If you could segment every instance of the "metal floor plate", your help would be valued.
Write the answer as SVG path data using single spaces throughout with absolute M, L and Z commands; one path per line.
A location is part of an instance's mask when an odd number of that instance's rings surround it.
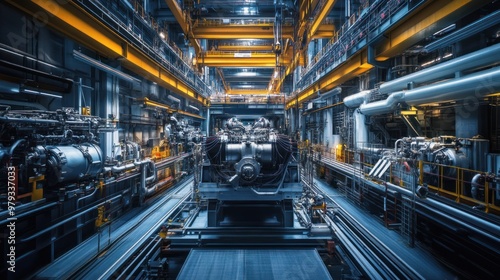
M 318 253 L 315 249 L 209 249 L 192 249 L 187 258 L 178 276 L 177 280 L 208 279 L 226 280 L 277 279 L 282 279 L 291 280 L 298 279 L 302 280 L 311 279 L 332 279 L 328 271 Z

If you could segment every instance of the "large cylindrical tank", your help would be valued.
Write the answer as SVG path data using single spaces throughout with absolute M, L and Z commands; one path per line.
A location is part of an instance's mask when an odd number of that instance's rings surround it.
M 79 145 L 65 146 L 49 146 L 45 147 L 47 154 L 47 164 L 48 176 L 47 180 L 49 185 L 54 185 L 58 183 L 76 181 L 86 177 L 95 177 L 101 172 L 104 164 L 102 151 L 99 146 L 89 143 L 84 143 Z
M 489 153 L 487 156 L 487 171 L 492 173 L 498 176 L 500 176 L 500 154 Z M 500 182 L 497 182 L 491 187 L 495 189 L 495 205 L 500 205 Z
M 485 139 L 470 139 L 471 145 L 470 157 L 471 163 L 470 169 L 481 171 L 486 171 L 487 167 L 486 156 L 488 154 L 489 150 L 489 140 Z

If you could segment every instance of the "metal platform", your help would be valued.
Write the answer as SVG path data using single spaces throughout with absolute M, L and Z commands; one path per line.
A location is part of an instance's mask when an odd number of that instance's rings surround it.
M 228 280 L 247 279 L 300 279 L 304 280 L 309 279 L 332 279 L 326 267 L 315 249 L 248 249 L 243 250 L 221 249 L 192 249 L 178 276 L 177 280 L 206 279 Z

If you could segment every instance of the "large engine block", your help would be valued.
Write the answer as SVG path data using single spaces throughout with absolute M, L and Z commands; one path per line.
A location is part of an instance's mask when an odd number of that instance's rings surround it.
M 285 197 L 295 197 L 299 182 L 298 168 L 296 160 L 297 145 L 287 136 L 278 133 L 270 127 L 268 119 L 260 118 L 252 127 L 246 127 L 234 118 L 228 121 L 226 125 L 227 130 L 220 131 L 214 136 L 209 137 L 205 140 L 204 147 L 206 157 L 202 167 L 202 173 L 200 191 L 202 198 L 217 199 L 228 199 L 241 200 L 264 199 L 280 197 L 290 191 Z

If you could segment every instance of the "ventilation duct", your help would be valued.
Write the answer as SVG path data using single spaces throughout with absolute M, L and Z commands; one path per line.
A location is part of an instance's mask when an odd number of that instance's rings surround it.
M 360 105 L 359 109 L 362 114 L 371 115 L 382 114 L 392 112 L 396 107 L 399 102 L 405 102 L 410 105 L 416 105 L 433 102 L 437 102 L 456 99 L 461 99 L 469 97 L 474 98 L 481 98 L 488 94 L 500 91 L 500 66 L 448 81 L 421 87 L 412 90 L 397 92 L 392 94 L 385 100 Z
M 498 57 L 500 54 L 500 44 L 496 44 L 494 45 L 466 55 L 464 55 L 454 59 L 420 71 L 405 76 L 392 81 L 386 82 L 380 85 L 379 93 L 384 94 L 407 89 L 407 85 L 410 83 L 418 84 L 435 80 L 445 77 L 454 75 L 457 72 L 469 69 L 486 66 L 494 63 L 498 63 Z

